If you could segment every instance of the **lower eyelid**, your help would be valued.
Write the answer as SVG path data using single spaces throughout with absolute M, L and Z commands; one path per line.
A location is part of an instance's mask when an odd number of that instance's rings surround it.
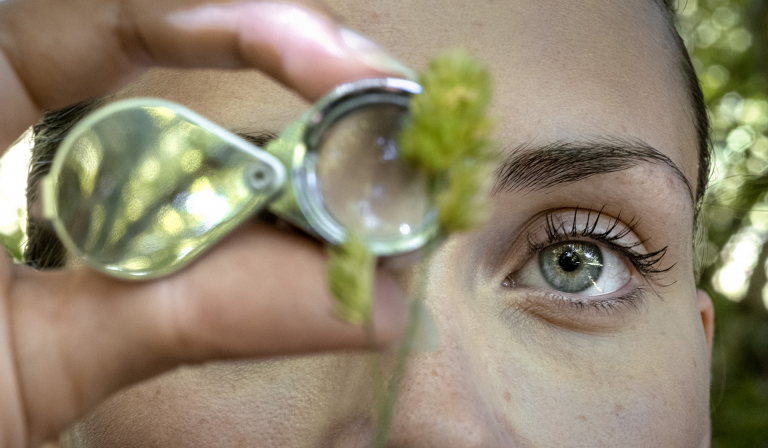
M 553 326 L 582 333 L 591 333 L 598 334 L 615 332 L 625 328 L 627 324 L 644 313 L 646 308 L 646 291 L 633 280 L 621 290 L 622 294 L 610 297 L 592 298 L 557 293 L 526 288 L 510 288 L 507 292 L 510 296 L 510 302 L 505 313 L 524 313 Z

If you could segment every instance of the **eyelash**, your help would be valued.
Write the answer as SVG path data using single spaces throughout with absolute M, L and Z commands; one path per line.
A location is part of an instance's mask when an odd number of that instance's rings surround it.
M 659 278 L 674 268 L 675 264 L 665 268 L 661 268 L 661 263 L 667 251 L 668 245 L 656 251 L 645 254 L 638 253 L 634 248 L 644 243 L 642 242 L 627 244 L 618 243 L 624 237 L 633 232 L 639 223 L 639 219 L 633 219 L 620 231 L 612 235 L 621 222 L 621 213 L 619 212 L 616 218 L 610 221 L 605 231 L 597 231 L 596 227 L 603 213 L 604 207 L 600 209 L 592 222 L 592 210 L 588 210 L 586 222 L 580 230 L 575 222 L 580 210 L 578 206 L 574 211 L 574 217 L 569 230 L 566 222 L 556 225 L 554 219 L 554 212 L 549 212 L 545 214 L 547 242 L 533 242 L 529 234 L 528 240 L 529 250 L 529 257 L 536 255 L 539 251 L 555 243 L 569 240 L 575 237 L 588 238 L 604 244 L 609 248 L 625 256 L 639 273 L 645 278 L 658 284 Z

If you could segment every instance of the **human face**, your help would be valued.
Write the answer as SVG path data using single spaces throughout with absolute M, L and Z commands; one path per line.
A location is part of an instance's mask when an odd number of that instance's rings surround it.
M 389 442 L 394 446 L 691 446 L 707 444 L 709 366 L 706 322 L 693 277 L 691 190 L 698 169 L 694 126 L 673 43 L 652 0 L 579 2 L 530 0 L 476 2 L 416 0 L 393 2 L 327 2 L 355 28 L 370 36 L 417 70 L 444 47 L 464 46 L 489 66 L 495 81 L 494 115 L 498 118 L 496 138 L 508 157 L 509 182 L 492 196 L 492 218 L 476 231 L 452 237 L 436 252 L 428 271 L 426 301 L 442 341 L 438 349 L 414 354 L 408 365 Z M 117 394 L 64 438 L 82 446 L 364 446 L 373 426 L 370 354 L 338 353 L 331 354 L 185 367 Z M 306 107 L 299 99 L 255 73 L 153 71 L 114 97 L 157 96 L 174 100 L 237 132 L 279 131 Z M 579 293 L 558 292 L 542 276 L 543 256 L 556 239 L 597 245 L 604 258 L 604 283 Z M 624 248 L 634 246 L 639 255 L 665 251 L 659 263 L 646 267 Z M 555 263 L 555 277 L 563 279 L 568 271 Z

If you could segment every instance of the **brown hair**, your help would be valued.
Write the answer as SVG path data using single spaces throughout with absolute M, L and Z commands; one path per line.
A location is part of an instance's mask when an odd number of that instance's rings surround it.
M 82 102 L 54 111 L 48 111 L 33 129 L 34 138 L 27 183 L 27 210 L 32 210 L 32 206 L 39 201 L 39 187 L 41 179 L 49 172 L 52 161 L 61 142 L 75 124 L 102 104 L 103 100 L 99 98 Z M 66 251 L 53 229 L 50 225 L 29 213 L 27 224 L 27 242 L 24 254 L 26 264 L 32 267 L 42 269 L 64 267 Z

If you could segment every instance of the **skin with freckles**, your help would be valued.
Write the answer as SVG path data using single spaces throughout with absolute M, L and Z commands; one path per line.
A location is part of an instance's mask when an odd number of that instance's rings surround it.
M 713 329 L 711 302 L 695 285 L 692 244 L 694 205 L 685 183 L 667 164 L 641 160 L 629 168 L 544 187 L 502 188 L 491 197 L 493 212 L 488 222 L 473 232 L 450 237 L 436 253 L 427 271 L 426 303 L 440 336 L 440 348 L 415 353 L 409 362 L 391 432 L 391 447 L 471 446 L 696 447 L 709 445 L 709 357 Z M 558 142 L 575 142 L 582 146 L 605 141 L 640 142 L 666 157 L 692 185 L 696 185 L 698 154 L 692 114 L 675 48 L 660 7 L 650 0 L 597 1 L 517 0 L 504 1 L 414 0 L 391 2 L 336 0 L 327 2 L 348 27 L 362 32 L 418 71 L 444 47 L 465 47 L 490 68 L 495 84 L 492 114 L 497 120 L 495 138 L 514 164 L 514 155 Z M 116 393 L 63 435 L 59 446 L 255 446 L 338 447 L 367 445 L 374 425 L 375 398 L 371 386 L 371 354 L 342 352 L 184 366 Z M 160 97 L 175 101 L 238 133 L 277 132 L 297 118 L 309 104 L 262 74 L 249 71 L 155 69 L 108 97 L 109 101 L 138 96 Z M 595 244 L 620 260 L 611 276 L 630 280 L 592 295 L 557 290 L 532 273 L 539 267 L 539 250 L 567 240 Z M 200 21 L 194 12 L 174 17 L 183 27 L 222 26 Z M 643 254 L 663 253 L 651 267 L 641 263 Z M 316 85 L 302 91 L 305 97 L 316 98 Z M 380 357 L 388 368 L 392 358 L 386 354 Z M 291 76 L 271 72 L 280 80 Z
M 692 202 L 683 184 L 663 165 L 642 162 L 637 167 L 536 191 L 502 191 L 493 196 L 494 215 L 481 230 L 452 238 L 437 252 L 429 271 L 427 302 L 442 340 L 439 350 L 413 355 L 402 389 L 391 437 L 392 446 L 699 446 L 708 444 L 708 355 L 705 299 L 697 300 L 692 263 Z M 328 2 L 353 28 L 360 30 L 418 70 L 442 47 L 465 46 L 490 67 L 495 83 L 494 115 L 499 118 L 496 137 L 509 152 L 520 146 L 615 137 L 641 141 L 665 154 L 695 186 L 697 155 L 691 116 L 674 50 L 659 11 L 650 1 L 572 2 L 519 0 L 512 2 Z M 69 446 L 100 446 L 119 442 L 129 446 L 230 446 L 242 441 L 251 446 L 359 446 L 365 443 L 373 423 L 367 355 L 335 354 L 182 368 L 118 394 L 68 433 Z M 622 290 L 640 287 L 645 290 L 641 305 L 600 311 L 551 304 L 556 300 L 538 293 L 542 286 L 502 288 L 503 279 L 536 259 L 527 253 L 527 235 L 543 232 L 545 211 L 574 210 L 603 210 L 604 216 L 641 219 L 632 232 L 647 252 L 668 248 L 660 267 L 675 266 L 659 280 L 646 279 L 630 266 L 631 280 Z M 177 101 L 238 132 L 279 131 L 306 107 L 306 103 L 255 73 L 154 71 L 117 93 L 114 97 L 157 96 Z M 503 249 L 505 257 L 490 256 Z

